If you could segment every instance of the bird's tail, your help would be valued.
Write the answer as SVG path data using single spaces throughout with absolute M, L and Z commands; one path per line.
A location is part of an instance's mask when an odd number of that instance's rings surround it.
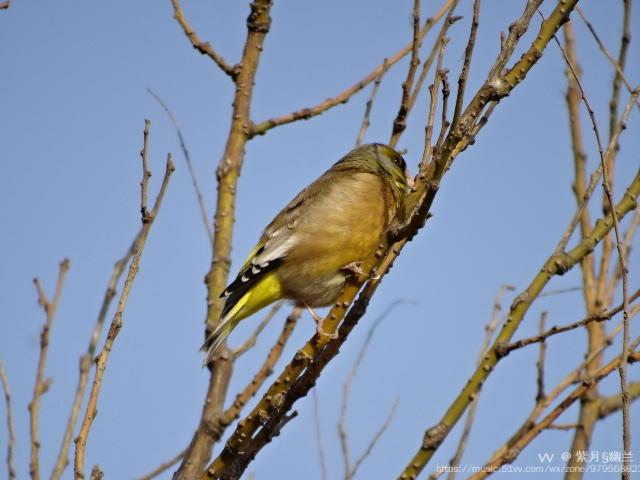
M 237 322 L 234 322 L 230 315 L 226 315 L 219 323 L 207 339 L 201 349 L 202 350 L 207 352 L 206 356 L 203 362 L 203 366 L 209 363 L 213 358 L 231 332 L 236 326 Z
M 201 350 L 208 351 L 203 364 L 207 364 L 213 359 L 225 340 L 241 320 L 279 299 L 282 298 L 281 286 L 278 279 L 273 273 L 269 273 L 258 282 L 245 292 L 240 291 L 234 292 L 228 295 L 223 310 L 221 319 L 207 339 Z

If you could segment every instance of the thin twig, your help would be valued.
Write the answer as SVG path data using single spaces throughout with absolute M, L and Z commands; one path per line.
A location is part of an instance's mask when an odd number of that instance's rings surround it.
M 546 349 L 546 343 L 543 341 L 539 342 L 539 346 L 538 359 L 536 364 L 537 374 L 537 390 L 535 400 L 538 402 L 545 398 L 544 378 L 545 378 L 544 372 Z M 540 316 L 539 325 L 539 334 L 542 335 L 545 333 L 545 325 L 548 312 L 544 310 Z
M 376 432 L 363 452 L 355 461 L 349 477 L 351 479 L 356 475 L 357 471 L 370 454 L 375 446 L 386 431 L 391 423 L 399 405 L 399 398 L 396 398 L 387 416 L 384 421 Z
M 151 123 L 149 119 L 145 119 L 143 135 L 143 147 L 140 153 L 142 161 L 142 171 L 143 169 L 142 179 L 140 184 L 141 202 L 141 214 L 143 223 L 147 222 L 149 217 L 148 208 L 148 182 L 152 174 L 148 166 L 148 140 Z
M 390 313 L 398 306 L 403 304 L 407 304 L 411 305 L 416 303 L 403 300 L 396 300 L 387 307 L 383 312 L 372 324 L 352 366 L 343 384 L 343 391 L 339 421 L 337 427 L 343 457 L 344 469 L 344 476 L 345 480 L 349 480 L 354 474 L 354 468 L 351 462 L 346 425 L 347 408 L 350 395 L 351 385 L 357 373 L 371 342 L 375 332 L 382 322 L 389 317 Z
M 179 2 L 179 0 L 172 0 L 172 3 L 174 11 L 174 18 L 179 24 L 187 37 L 192 44 L 194 48 L 202 54 L 210 57 L 220 69 L 235 81 L 238 74 L 238 70 L 237 66 L 230 66 L 227 62 L 221 55 L 216 52 L 209 42 L 203 42 L 189 23 L 185 17 Z
M 44 289 L 39 279 L 35 277 L 34 281 L 38 294 L 38 302 L 42 307 L 46 315 L 46 319 L 40 335 L 40 351 L 36 375 L 36 379 L 32 399 L 28 406 L 30 422 L 30 428 L 31 446 L 29 468 L 30 475 L 33 480 L 39 480 L 40 476 L 39 456 L 39 452 L 41 444 L 39 433 L 39 423 L 40 403 L 42 395 L 49 389 L 51 383 L 51 379 L 44 379 L 44 372 L 46 363 L 49 344 L 49 339 L 53 321 L 59 302 L 66 275 L 70 265 L 69 259 L 65 258 L 59 263 L 59 272 L 54 295 L 53 300 L 49 301 L 44 291 Z
M 616 412 L 622 408 L 622 393 L 600 398 L 599 403 L 598 419 L 603 419 Z M 629 395 L 631 401 L 637 400 L 640 395 L 640 382 L 630 382 L 628 388 Z
M 504 464 L 513 462 L 524 448 L 543 431 L 547 428 L 578 399 L 583 397 L 592 387 L 619 367 L 623 361 L 621 355 L 616 357 L 607 364 L 596 371 L 590 378 L 586 379 L 556 406 L 542 421 L 532 426 L 507 450 L 499 456 L 490 460 L 484 466 L 479 472 L 469 477 L 472 480 L 480 480 L 485 478 Z M 640 360 L 640 352 L 635 352 L 630 354 L 629 358 L 625 359 L 627 361 L 631 360 L 636 361 Z M 639 343 L 635 340 L 634 344 Z
M 273 306 L 261 321 L 246 341 L 241 345 L 235 349 L 231 351 L 231 354 L 235 360 L 255 346 L 259 335 L 266 326 L 277 313 L 283 305 L 283 302 L 278 302 Z
M 169 469 L 180 461 L 183 457 L 185 453 L 185 449 L 171 459 L 164 462 L 147 474 L 139 478 L 138 480 L 151 480 L 159 475 Z
M 462 432 L 455 453 L 449 463 L 450 469 L 446 480 L 454 480 L 456 476 L 456 471 L 462 459 L 474 421 L 481 392 L 478 392 L 469 407 Z M 488 351 L 494 333 L 502 319 L 500 313 L 502 310 L 502 298 L 507 291 L 514 291 L 516 286 L 505 284 L 500 287 L 494 301 L 492 315 L 490 320 L 485 327 L 485 337 L 479 353 L 477 364 L 479 364 Z M 438 478 L 437 472 L 430 476 L 430 479 Z
M 553 430 L 570 431 L 580 428 L 580 425 L 576 423 L 571 423 L 561 424 L 555 423 L 550 425 L 546 428 L 549 430 Z
M 409 102 L 409 110 L 412 110 L 418 96 L 422 90 L 422 87 L 429 71 L 440 49 L 441 44 L 451 26 L 455 23 L 463 18 L 462 16 L 453 16 L 453 13 L 458 4 L 458 0 L 456 0 L 451 6 L 445 21 L 444 21 L 436 39 L 433 43 L 433 46 L 427 58 L 422 65 L 420 74 L 413 89 Z
M 447 118 L 448 112 L 448 101 L 450 94 L 450 89 L 448 79 L 448 70 L 444 69 L 441 81 L 442 89 L 441 88 L 442 97 L 441 120 L 440 133 L 436 142 L 435 151 L 439 152 L 446 136 L 446 133 L 450 125 L 450 123 Z
M 10 387 L 1 359 L 0 362 L 0 382 L 2 385 L 4 392 L 6 412 L 6 419 L 8 436 L 7 445 L 7 454 L 6 458 L 9 480 L 16 480 L 16 471 L 13 456 L 13 452 L 15 449 L 16 440 L 15 433 L 15 427 L 13 419 L 12 401 Z
M 452 128 L 456 128 L 462 110 L 464 99 L 464 94 L 471 60 L 476 40 L 477 30 L 479 23 L 480 0 L 474 0 L 472 21 L 470 30 L 469 39 L 466 46 L 464 60 L 462 69 L 458 79 L 458 88 L 454 110 L 453 118 L 451 123 Z
M 319 400 L 317 390 L 313 389 L 312 393 L 314 409 L 314 420 L 316 436 L 317 451 L 318 451 L 320 465 L 321 467 L 322 479 L 327 480 L 328 476 L 327 471 L 326 459 L 325 455 L 321 425 L 321 421 L 319 405 Z
M 236 396 L 232 404 L 221 416 L 220 423 L 223 428 L 229 425 L 232 421 L 238 417 L 242 409 L 246 404 L 255 394 L 269 376 L 273 373 L 273 369 L 280 357 L 288 340 L 294 329 L 301 314 L 300 308 L 295 308 L 286 319 L 281 332 L 278 337 L 274 345 L 269 352 L 263 364 L 254 376 L 250 383 L 240 392 Z
M 582 291 L 582 287 L 566 287 L 568 288 L 563 288 L 552 290 L 547 291 L 540 294 L 539 297 L 545 297 L 559 295 L 567 293 Z
M 588 365 L 593 365 L 593 360 L 600 355 L 606 348 L 612 344 L 614 339 L 622 330 L 622 323 L 619 323 L 605 339 L 600 346 L 591 350 L 580 364 L 563 378 L 543 399 L 535 404 L 532 410 L 527 417 L 516 430 L 516 431 L 491 457 L 487 463 L 491 462 L 503 455 L 525 434 L 534 426 L 542 413 L 570 386 L 584 379 L 588 374 L 585 370 Z M 640 310 L 640 305 L 635 305 L 630 312 L 632 319 Z
M 314 106 L 300 109 L 294 112 L 259 122 L 253 126 L 250 136 L 262 135 L 272 128 L 304 119 L 308 119 L 323 113 L 333 107 L 345 103 L 356 93 L 361 90 L 376 79 L 385 66 L 385 62 L 382 62 L 373 70 L 360 80 L 340 93 L 333 97 L 329 98 Z M 431 17 L 426 20 L 420 32 L 420 39 L 424 38 L 430 30 L 434 24 L 438 22 L 447 12 L 455 0 L 446 0 L 439 10 Z M 397 52 L 393 55 L 386 58 L 386 68 L 390 68 L 394 65 L 412 50 L 413 41 Z
M 432 141 L 437 101 L 437 97 L 438 87 L 445 72 L 442 68 L 442 63 L 448 39 L 443 37 L 438 52 L 438 58 L 433 83 L 429 88 L 430 100 L 429 111 L 425 128 L 425 137 L 423 153 L 419 166 L 420 175 L 425 173 L 431 160 L 433 149 Z
M 205 228 L 211 244 L 213 244 L 213 231 L 206 208 L 203 195 L 198 183 L 197 177 L 194 170 L 189 151 L 188 150 L 183 135 L 176 118 L 173 113 L 159 95 L 158 95 L 147 86 L 147 91 L 161 106 L 168 116 L 173 125 L 179 140 L 181 150 L 183 154 L 192 182 L 197 199 L 202 219 L 203 224 Z
M 640 205 L 634 213 L 632 220 L 624 236 L 623 245 L 626 257 L 629 258 L 632 247 L 632 242 L 636 232 L 640 226 Z M 612 297 L 616 288 L 622 277 L 622 272 L 621 272 L 618 264 L 614 272 L 607 288 L 607 292 L 608 298 Z
M 85 478 L 84 470 L 86 445 L 90 429 L 97 414 L 97 404 L 108 358 L 123 323 L 123 315 L 132 286 L 140 266 L 140 262 L 147 239 L 162 202 L 171 176 L 175 168 L 170 153 L 167 157 L 164 177 L 151 212 L 146 211 L 147 186 L 148 172 L 145 161 L 149 121 L 145 120 L 144 146 L 141 155 L 143 162 L 143 179 L 141 183 L 141 212 L 142 228 L 136 242 L 132 259 L 106 339 L 102 349 L 96 359 L 96 369 L 93 382 L 84 416 L 76 441 L 76 448 L 74 466 L 74 477 L 81 480 Z
M 567 106 L 569 117 L 569 124 L 574 163 L 574 182 L 572 186 L 577 205 L 577 210 L 570 224 L 565 231 L 556 249 L 556 253 L 561 253 L 566 247 L 579 222 L 581 237 L 587 235 L 591 228 L 590 212 L 586 206 L 597 183 L 596 173 L 592 177 L 588 189 L 586 185 L 586 162 L 587 158 L 582 141 L 582 127 L 580 111 L 580 93 L 571 70 L 567 68 L 566 74 L 568 83 L 566 97 Z M 593 255 L 581 260 L 582 290 L 588 309 L 595 308 L 595 269 Z M 577 52 L 575 44 L 572 23 L 568 21 L 563 27 L 567 55 L 574 67 L 577 75 L 581 75 L 581 70 L 577 62 Z M 598 176 L 600 170 L 596 170 Z
M 631 0 L 624 0 L 625 8 L 624 25 L 619 58 L 621 60 L 616 60 L 603 43 L 592 24 L 588 19 L 580 7 L 576 5 L 576 10 L 587 27 L 599 48 L 616 71 L 612 96 L 613 99 L 610 105 L 612 121 L 610 125 L 610 133 L 615 127 L 617 116 L 617 98 L 619 95 L 619 85 L 621 80 L 630 94 L 633 93 L 633 88 L 624 74 L 624 66 L 626 58 L 626 52 L 628 47 L 630 35 L 629 28 L 629 21 L 630 15 L 626 11 L 631 9 Z M 640 103 L 636 104 L 640 107 Z
M 393 122 L 391 138 L 389 144 L 390 146 L 395 147 L 400 136 L 406 128 L 406 120 L 409 113 L 409 104 L 416 71 L 420 62 L 419 55 L 419 50 L 421 45 L 420 26 L 420 0 L 414 0 L 413 5 L 412 19 L 413 23 L 413 31 L 411 55 L 408 72 L 405 80 L 402 85 L 402 97 L 399 110 Z
M 112 301 L 116 294 L 117 284 L 133 254 L 135 244 L 141 232 L 138 232 L 125 255 L 116 262 L 110 277 L 99 313 L 91 334 L 87 351 L 80 357 L 79 366 L 79 376 L 70 413 L 62 440 L 57 459 L 51 474 L 51 480 L 56 480 L 60 479 L 69 462 L 69 450 L 74 431 L 80 411 L 88 382 L 89 374 L 99 339 L 100 339 L 106 317 Z
M 370 125 L 370 116 L 372 108 L 374 102 L 382 80 L 383 76 L 387 72 L 388 68 L 388 63 L 386 58 L 383 63 L 383 68 L 381 72 L 374 82 L 369 99 L 366 103 L 365 111 L 359 132 L 356 141 L 355 145 L 356 147 L 360 146 L 363 142 L 366 131 Z
M 511 351 L 525 347 L 532 344 L 544 342 L 548 338 L 555 335 L 579 328 L 593 322 L 598 322 L 607 321 L 615 315 L 624 310 L 624 304 L 621 304 L 610 310 L 606 310 L 596 315 L 590 316 L 578 321 L 561 327 L 555 326 L 537 335 L 523 339 L 507 344 L 503 345 L 498 348 L 498 354 L 501 356 L 508 355 Z M 640 289 L 628 298 L 628 302 L 634 302 L 640 295 Z
M 627 374 L 627 360 L 629 353 L 629 342 L 630 338 L 629 325 L 628 268 L 621 236 L 618 217 L 615 207 L 609 181 L 609 169 L 610 163 L 606 160 L 593 110 L 583 88 L 575 70 L 571 62 L 556 36 L 554 34 L 554 40 L 561 50 L 566 61 L 574 76 L 581 93 L 581 97 L 587 109 L 592 125 L 598 149 L 602 171 L 602 184 L 612 217 L 614 234 L 616 239 L 616 245 L 622 278 L 623 314 L 623 324 L 622 359 L 619 371 L 620 375 L 622 399 L 623 434 L 623 449 L 627 452 L 631 452 L 631 441 L 628 385 Z M 630 467 L 630 458 L 626 455 L 623 460 L 623 467 L 622 476 L 623 480 L 629 479 Z M 615 137 L 614 147 L 616 145 L 619 134 L 613 128 L 611 136 L 610 145 Z M 638 88 L 632 92 L 630 99 L 637 100 L 640 89 Z M 601 275 L 605 273 L 601 271 Z

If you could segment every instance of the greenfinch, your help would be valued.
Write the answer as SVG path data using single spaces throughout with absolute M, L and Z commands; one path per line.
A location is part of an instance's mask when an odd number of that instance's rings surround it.
M 282 299 L 292 300 L 296 305 L 307 307 L 318 324 L 318 332 L 322 333 L 320 321 L 311 308 L 328 306 L 336 301 L 348 276 L 361 274 L 360 263 L 374 253 L 410 188 L 411 181 L 407 175 L 405 159 L 388 145 L 374 143 L 355 148 L 303 190 L 277 214 L 264 231 L 234 280 L 221 294 L 225 301 L 220 320 L 202 348 L 208 348 L 207 361 L 211 360 L 227 337 L 240 321 L 272 303 Z

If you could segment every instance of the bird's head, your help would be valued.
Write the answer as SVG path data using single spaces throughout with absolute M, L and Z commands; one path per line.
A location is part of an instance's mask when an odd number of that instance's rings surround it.
M 406 163 L 403 157 L 396 151 L 388 145 L 377 143 L 363 145 L 354 149 L 344 157 L 334 166 L 343 169 L 351 168 L 363 171 L 369 171 L 383 177 L 390 185 L 399 204 L 406 196 L 410 192 L 413 180 L 408 173 Z

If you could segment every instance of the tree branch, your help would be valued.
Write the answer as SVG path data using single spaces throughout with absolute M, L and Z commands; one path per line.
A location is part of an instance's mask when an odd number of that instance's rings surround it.
M 0 382 L 2 385 L 4 392 L 6 412 L 6 419 L 8 436 L 7 443 L 7 453 L 6 458 L 8 473 L 8 480 L 16 480 L 16 471 L 13 456 L 13 452 L 15 449 L 16 440 L 15 433 L 15 427 L 13 419 L 12 401 L 9 383 L 2 363 L 0 360 Z
M 69 259 L 64 258 L 59 265 L 59 273 L 54 296 L 51 303 L 47 298 L 41 283 L 39 279 L 35 277 L 34 281 L 38 294 L 38 302 L 42 307 L 46 315 L 46 320 L 40 335 L 40 351 L 32 399 L 28 406 L 30 422 L 30 432 L 31 444 L 29 468 L 30 475 L 33 480 L 40 480 L 39 450 L 41 445 L 39 433 L 39 423 L 40 403 L 42 395 L 48 390 L 52 381 L 51 379 L 44 379 L 44 372 L 46 363 L 49 344 L 49 339 L 54 317 L 57 309 L 65 279 L 70 265 Z
M 413 41 L 393 55 L 389 57 L 363 78 L 351 86 L 335 96 L 328 99 L 314 106 L 301 109 L 291 113 L 277 117 L 272 118 L 255 124 L 251 130 L 251 137 L 264 134 L 269 130 L 275 127 L 301 120 L 306 120 L 322 113 L 340 104 L 346 103 L 354 94 L 361 90 L 380 76 L 381 73 L 394 65 L 412 50 Z M 427 20 L 420 32 L 421 41 L 427 34 L 435 23 L 441 19 L 453 3 L 454 0 L 446 0 L 445 2 L 435 15 Z
M 174 11 L 174 18 L 179 24 L 187 37 L 193 46 L 193 48 L 212 59 L 221 70 L 235 81 L 237 81 L 239 66 L 230 66 L 223 57 L 216 52 L 209 42 L 203 42 L 188 22 L 184 14 L 180 5 L 179 0 L 171 0 Z
M 114 265 L 97 319 L 94 325 L 86 353 L 80 357 L 79 366 L 79 377 L 70 413 L 65 430 L 57 459 L 51 474 L 51 480 L 59 480 L 69 463 L 69 449 L 88 382 L 89 373 L 107 314 L 112 301 L 116 294 L 117 284 L 134 252 L 134 247 L 141 232 L 138 232 L 127 252 Z
M 421 448 L 417 451 L 412 460 L 408 463 L 400 477 L 402 480 L 415 478 L 442 443 L 450 431 L 460 418 L 475 395 L 501 358 L 499 354 L 500 345 L 509 341 L 523 320 L 530 306 L 553 276 L 564 274 L 585 256 L 591 253 L 595 247 L 613 227 L 613 217 L 609 215 L 597 222 L 593 231 L 568 253 L 549 257 L 528 287 L 513 301 L 507 320 L 482 363 L 475 371 L 459 394 L 436 425 L 426 430 Z M 630 185 L 616 209 L 619 218 L 635 208 L 637 198 L 640 193 L 640 171 Z
M 147 211 L 146 206 L 149 171 L 147 165 L 147 144 L 149 123 L 146 119 L 145 124 L 144 146 L 141 155 L 143 163 L 143 169 L 141 185 L 141 215 L 142 227 L 139 235 L 135 243 L 134 251 L 128 273 L 124 283 L 114 315 L 103 347 L 96 359 L 96 369 L 87 405 L 79 433 L 75 441 L 76 447 L 74 466 L 74 477 L 81 480 L 85 478 L 84 470 L 86 445 L 92 424 L 97 414 L 97 404 L 108 358 L 123 323 L 123 315 L 133 283 L 138 272 L 143 251 L 151 228 L 156 218 L 167 188 L 171 175 L 175 169 L 170 153 L 167 157 L 165 173 L 160 189 L 151 212 Z

